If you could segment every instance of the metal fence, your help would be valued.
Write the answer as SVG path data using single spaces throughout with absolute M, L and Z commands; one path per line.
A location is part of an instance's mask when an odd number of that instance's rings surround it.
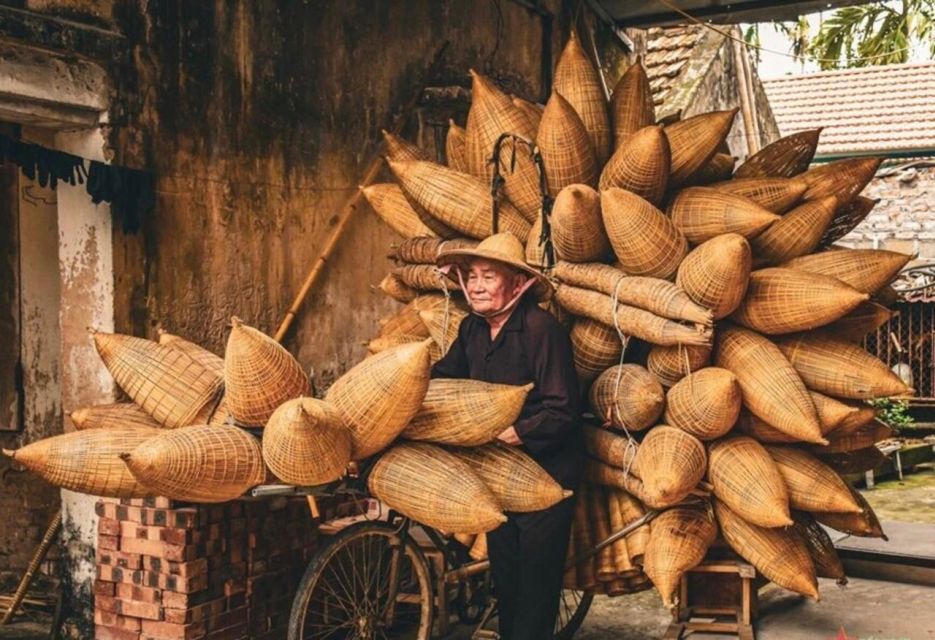
M 894 309 L 895 313 L 890 321 L 865 338 L 865 348 L 884 362 L 895 372 L 915 388 L 916 394 L 910 403 L 935 406 L 935 377 L 932 370 L 935 365 L 935 303 L 919 301 L 920 302 L 899 302 Z

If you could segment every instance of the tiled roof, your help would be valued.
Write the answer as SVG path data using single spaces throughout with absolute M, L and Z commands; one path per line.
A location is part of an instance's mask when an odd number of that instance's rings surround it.
M 676 83 L 679 74 L 690 60 L 694 47 L 704 34 L 705 29 L 700 25 L 691 25 L 648 29 L 646 51 L 643 61 L 653 91 L 654 101 L 657 105 L 663 103 L 672 86 Z
M 811 128 L 823 127 L 816 156 L 832 156 L 853 154 L 899 152 L 925 152 L 935 150 L 935 61 L 917 64 L 900 64 L 791 76 L 763 81 L 771 106 L 783 135 Z

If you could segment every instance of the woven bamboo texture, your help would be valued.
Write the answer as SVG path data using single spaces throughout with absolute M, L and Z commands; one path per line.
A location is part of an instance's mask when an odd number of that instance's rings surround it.
M 909 394 L 913 391 L 881 361 L 856 345 L 821 332 L 776 337 L 776 343 L 809 388 L 835 397 L 866 400 L 874 398 L 898 396 Z
M 821 455 L 819 459 L 837 473 L 842 475 L 855 474 L 862 474 L 875 468 L 886 461 L 887 457 L 875 446 L 870 446 L 852 451 Z
M 386 158 L 393 161 L 431 161 L 432 159 L 428 153 L 420 147 L 386 130 L 381 130 L 383 136 L 386 149 Z
M 848 405 L 856 409 L 855 412 L 846 416 L 834 430 L 834 434 L 836 438 L 855 432 L 869 425 L 875 418 L 877 414 L 877 410 L 873 407 L 863 403 L 855 403 Z
M 549 508 L 572 494 L 571 490 L 565 490 L 541 467 L 527 454 L 518 448 L 499 443 L 492 443 L 486 445 L 469 448 L 458 448 L 450 450 L 455 456 L 466 462 L 496 497 L 503 510 L 513 512 L 526 512 L 537 511 Z
M 858 195 L 851 202 L 839 207 L 831 223 L 819 243 L 819 247 L 827 247 L 848 234 L 862 222 L 869 214 L 880 200 Z
M 818 199 L 829 196 L 836 196 L 839 203 L 843 204 L 851 201 L 869 184 L 882 162 L 883 157 L 867 157 L 842 160 L 820 165 L 801 174 L 801 178 L 809 185 L 804 197 L 808 200 Z
M 645 551 L 644 570 L 651 579 L 662 597 L 663 604 L 669 609 L 675 606 L 674 598 L 682 578 L 686 572 L 700 564 L 717 535 L 717 527 L 712 510 L 706 505 L 702 507 L 678 507 L 665 511 L 652 521 L 650 528 L 650 538 Z
M 575 320 L 570 333 L 573 350 L 574 365 L 583 388 L 590 383 L 600 374 L 618 362 L 623 349 L 623 345 L 619 336 L 614 328 L 586 317 L 580 317 Z
M 478 533 L 469 551 L 469 556 L 474 560 L 480 561 L 488 559 L 489 556 L 487 544 L 487 538 L 485 533 Z
M 722 182 L 731 178 L 736 160 L 737 159 L 728 152 L 723 152 L 719 151 L 714 154 L 709 162 L 693 175 L 689 184 L 705 186 L 718 182 Z
M 595 415 L 611 426 L 636 431 L 647 429 L 654 424 L 662 414 L 665 404 L 665 397 L 662 387 L 657 378 L 643 367 L 633 364 L 613 365 L 599 375 L 592 385 L 589 392 L 589 400 Z M 617 386 L 618 371 L 620 380 L 619 390 Z
M 224 363 L 223 358 L 195 343 L 160 329 L 158 332 L 160 344 L 187 354 L 196 362 L 202 366 L 207 370 L 215 374 L 219 379 L 223 377 L 223 373 Z
M 469 313 L 456 306 L 452 305 L 447 308 L 442 307 L 430 309 L 419 312 L 420 317 L 427 329 L 434 343 L 441 355 L 446 354 L 458 335 L 459 328 L 461 323 Z
M 575 511 L 573 520 L 572 541 L 574 554 L 582 554 L 593 548 L 596 541 L 590 514 L 589 515 L 590 495 L 594 488 L 592 484 L 580 483 L 575 499 Z M 593 558 L 586 561 L 576 564 L 575 588 L 594 590 L 597 584 L 594 560 Z
M 518 418 L 529 392 L 533 387 L 532 383 L 522 386 L 496 384 L 467 379 L 436 379 L 430 381 L 420 409 L 401 433 L 404 438 L 451 445 L 476 446 L 492 442 L 503 431 L 514 424 Z
M 350 430 L 352 442 L 352 459 L 361 460 L 383 449 L 399 435 L 421 408 L 429 386 L 429 351 L 430 339 L 422 342 L 389 349 L 364 360 L 352 368 L 332 384 L 324 398 L 337 408 L 345 424 Z
M 464 173 L 469 173 L 469 169 L 466 158 L 466 133 L 465 129 L 457 125 L 453 120 L 449 119 L 449 127 L 446 136 L 445 148 L 447 165 L 454 170 Z
M 640 571 L 635 565 L 629 551 L 626 536 L 611 544 L 612 557 L 618 573 L 623 575 L 636 574 Z M 625 520 L 615 495 L 616 491 L 611 488 L 600 487 L 607 505 L 611 533 L 622 530 L 628 524 Z
M 729 180 L 711 185 L 715 189 L 727 193 L 748 198 L 760 206 L 774 213 L 780 214 L 789 210 L 801 200 L 807 188 L 807 184 L 804 180 L 797 178 L 748 178 Z
M 34 442 L 14 451 L 4 449 L 3 452 L 24 467 L 55 486 L 74 491 L 103 497 L 124 498 L 143 497 L 154 494 L 136 481 L 118 455 L 164 432 L 157 429 L 146 427 L 116 427 L 108 429 L 94 429 L 57 435 Z
M 592 530 L 596 541 L 606 540 L 610 535 L 610 521 L 604 488 L 599 486 L 594 486 L 588 493 L 588 510 L 591 521 Z M 610 582 L 616 577 L 617 568 L 613 558 L 613 550 L 608 546 L 599 550 L 595 557 L 596 563 L 595 574 L 598 581 L 604 583 Z
M 524 247 L 524 259 L 527 264 L 542 271 L 546 270 L 548 266 L 545 254 L 544 247 L 540 242 L 542 227 L 542 223 L 541 218 L 535 221 L 532 226 Z M 553 245 L 555 259 L 562 259 L 560 252 Z
M 743 236 L 736 234 L 724 234 L 707 241 L 692 250 L 684 259 L 677 272 L 676 282 L 697 305 L 710 310 L 715 320 L 727 317 L 739 306 L 746 292 L 752 265 L 752 255 L 749 243 Z
M 904 266 L 912 259 L 911 255 L 891 251 L 871 249 L 835 249 L 798 257 L 787 262 L 783 266 L 839 279 L 859 291 L 870 294 L 874 293 L 893 280 Z
M 120 402 L 118 403 L 104 404 L 85 407 L 74 410 L 70 415 L 72 422 L 77 430 L 98 429 L 114 429 L 124 427 L 136 427 L 157 428 L 161 426 L 158 422 L 134 402 Z
M 692 244 L 700 244 L 717 236 L 729 233 L 735 233 L 750 239 L 759 235 L 779 221 L 780 217 L 745 197 L 728 193 L 709 187 L 691 187 L 680 191 L 668 208 L 668 212 L 674 224 Z
M 733 436 L 711 443 L 708 452 L 708 480 L 712 484 L 714 495 L 746 521 L 762 527 L 783 527 L 792 524 L 789 512 L 789 493 L 784 479 L 773 459 L 764 447 L 751 438 L 744 436 Z
M 707 346 L 678 345 L 671 347 L 655 346 L 651 348 L 647 360 L 647 368 L 660 382 L 665 387 L 671 387 L 688 374 L 705 366 L 710 362 L 711 348 Z
M 627 335 L 634 336 L 653 344 L 662 345 L 688 344 L 703 345 L 710 343 L 710 330 L 704 331 L 674 322 L 633 306 L 619 304 L 614 308 L 612 297 L 594 291 L 565 285 L 556 286 L 555 298 L 560 305 L 574 315 L 588 317 L 611 327 L 618 326 Z
M 835 432 L 846 421 L 854 418 L 861 410 L 857 407 L 851 406 L 825 395 L 813 391 L 809 391 L 818 415 L 822 436 L 827 437 L 829 433 Z M 777 430 L 761 419 L 748 412 L 742 412 L 737 424 L 739 430 L 763 443 L 788 443 L 799 442 L 798 438 Z
M 648 504 L 642 480 L 637 477 L 631 472 L 629 473 L 625 470 L 594 459 L 590 459 L 586 461 L 585 478 L 591 483 L 624 491 L 633 496 L 643 503 Z
M 841 532 L 860 537 L 867 537 L 887 539 L 880 522 L 872 508 L 863 496 L 854 488 L 848 487 L 854 500 L 861 508 L 861 513 L 813 513 L 814 516 L 819 523 Z
M 753 413 L 777 429 L 804 441 L 823 442 L 816 409 L 802 379 L 789 361 L 776 345 L 757 333 L 737 327 L 724 327 L 719 333 L 715 362 L 717 366 L 730 370 L 737 378 L 742 390 L 744 405 Z
M 444 239 L 436 237 L 429 237 L 421 236 L 407 239 L 393 247 L 392 258 L 397 261 L 410 264 L 435 264 L 439 253 L 444 250 L 464 248 L 474 248 L 478 244 L 476 240 L 463 238 Z
M 670 188 L 679 186 L 689 181 L 700 170 L 707 165 L 730 131 L 737 109 L 727 111 L 719 111 L 701 114 L 667 125 L 664 130 L 669 141 L 671 152 Z
M 600 76 L 582 47 L 573 29 L 555 67 L 553 85 L 555 90 L 567 100 L 579 115 L 590 137 L 597 161 L 599 166 L 603 166 L 610 154 L 612 141 L 607 99 Z
M 93 337 L 96 348 L 107 368 L 121 389 L 160 424 L 168 428 L 176 428 L 187 424 L 217 397 L 223 383 L 216 374 L 206 369 L 185 353 L 151 341 L 126 335 L 94 332 Z
M 839 585 L 847 585 L 844 568 L 830 537 L 810 513 L 799 511 L 793 511 L 794 529 L 800 538 L 805 542 L 814 565 L 817 577 L 835 579 Z
M 380 320 L 380 328 L 377 334 L 378 338 L 397 335 L 428 337 L 429 333 L 421 319 L 415 300 L 389 316 Z M 422 298 L 428 299 L 440 306 L 444 305 L 445 298 L 440 295 L 427 295 Z M 431 304 L 430 308 L 435 307 Z
M 684 290 L 666 280 L 637 276 L 628 276 L 619 269 L 609 265 L 597 263 L 582 263 L 576 264 L 565 260 L 557 262 L 551 275 L 560 281 L 576 287 L 590 289 L 611 296 L 616 292 L 618 302 L 643 309 L 661 317 L 706 325 L 711 325 L 713 321 L 712 313 L 706 308 L 693 302 Z
M 901 293 L 895 290 L 892 285 L 887 285 L 873 294 L 872 300 L 884 306 L 891 307 L 903 300 Z
M 636 445 L 620 432 L 605 428 L 586 425 L 583 427 L 585 447 L 588 455 L 610 466 L 620 469 L 624 469 L 631 465 L 636 452 Z
M 243 424 L 254 426 L 263 426 L 274 410 L 285 401 L 310 394 L 309 378 L 301 366 L 289 352 L 273 339 L 256 329 L 243 324 L 238 318 L 234 317 L 225 353 L 225 396 L 227 408 L 237 421 Z
M 377 337 L 367 342 L 366 346 L 369 354 L 376 354 L 386 350 L 397 346 L 419 342 L 425 340 L 425 336 L 406 334 L 393 334 L 388 336 L 383 336 Z
M 534 132 L 537 132 L 540 126 L 544 111 L 544 107 L 540 104 L 534 103 L 516 96 L 512 96 L 511 101 L 515 106 L 521 110 L 527 118 Z
M 664 213 L 642 198 L 623 189 L 611 188 L 601 193 L 602 214 L 605 228 L 614 252 L 626 272 L 631 275 L 651 276 L 667 279 L 673 276 L 688 251 L 688 243 L 680 231 Z
M 422 443 L 407 443 L 396 445 L 381 456 L 372 469 L 367 483 L 372 494 L 392 508 L 420 523 L 453 533 L 477 533 L 491 531 L 507 520 L 496 497 L 467 463 L 438 446 Z
M 397 233 L 405 238 L 410 238 L 437 235 L 422 220 L 411 203 L 406 197 L 398 185 L 389 183 L 381 183 L 362 187 L 361 191 L 375 213 L 389 226 Z
M 809 453 L 796 448 L 773 445 L 766 447 L 787 485 L 790 507 L 804 511 L 839 512 L 860 513 L 860 507 L 852 498 L 845 482 L 829 467 Z
M 742 515 L 720 501 L 715 501 L 715 510 L 722 535 L 728 543 L 739 555 L 752 564 L 766 577 L 777 585 L 817 600 L 819 596 L 814 565 L 806 544 L 793 529 L 765 528 L 746 521 Z
M 839 201 L 833 196 L 807 201 L 793 209 L 760 235 L 751 241 L 756 263 L 765 266 L 779 265 L 814 251 L 833 217 Z
M 326 402 L 312 398 L 300 398 L 284 402 L 271 416 L 263 433 L 262 444 L 263 459 L 271 471 L 284 482 L 301 486 L 322 484 L 336 480 L 342 476 L 350 460 L 351 450 L 350 437 L 341 420 L 340 413 Z
M 839 434 L 832 432 L 828 437 L 829 443 L 825 446 L 810 448 L 816 453 L 828 454 L 853 452 L 872 446 L 883 440 L 893 437 L 894 433 L 891 427 L 875 419 L 865 427 L 847 434 Z
M 713 440 L 727 433 L 737 421 L 742 403 L 742 394 L 740 386 L 735 375 L 725 369 L 714 367 L 707 367 L 690 374 L 674 385 L 666 395 L 665 423 L 683 430 L 703 441 Z
M 551 216 L 552 238 L 556 253 L 564 259 L 574 262 L 587 262 L 605 259 L 611 252 L 611 246 L 605 230 L 601 212 L 601 202 L 599 194 L 587 185 L 573 184 L 561 190 L 554 202 Z M 538 233 L 530 233 L 530 242 L 538 243 Z M 541 220 L 537 224 L 541 230 Z
M 266 472 L 259 441 L 244 430 L 227 426 L 196 425 L 166 432 L 122 453 L 121 457 L 132 475 L 153 494 L 191 502 L 217 503 L 235 499 L 252 487 L 266 480 Z
M 866 336 L 883 326 L 893 317 L 894 312 L 873 301 L 868 301 L 860 304 L 850 313 L 826 327 L 827 332 L 841 339 L 858 344 L 862 343 Z
M 609 498 L 615 501 L 624 523 L 629 524 L 643 516 L 646 508 L 632 495 L 622 490 L 607 491 Z M 650 539 L 650 525 L 643 525 L 633 531 L 625 537 L 631 561 L 634 565 L 642 565 L 645 553 L 645 549 Z
M 394 269 L 393 273 L 407 286 L 421 292 L 453 290 L 457 288 L 446 276 L 442 274 L 434 264 L 407 264 Z
M 557 92 L 553 91 L 545 108 L 536 137 L 536 143 L 541 153 L 546 170 L 546 177 L 549 194 L 554 197 L 565 187 L 575 184 L 584 184 L 595 188 L 600 173 L 592 143 L 584 124 L 572 106 Z
M 799 132 L 783 137 L 766 146 L 745 161 L 734 173 L 734 179 L 755 178 L 790 178 L 806 171 L 816 151 L 821 128 Z
M 631 134 L 643 128 L 654 124 L 656 119 L 651 87 L 645 69 L 639 61 L 629 66 L 619 79 L 613 90 L 610 105 L 610 110 L 614 136 L 614 148 L 619 149 Z
M 668 140 L 660 127 L 654 125 L 645 127 L 631 134 L 625 143 L 618 147 L 610 158 L 600 174 L 599 186 L 601 191 L 614 187 L 625 189 L 643 198 L 655 206 L 661 206 L 668 183 L 671 159 Z
M 809 330 L 823 326 L 841 318 L 869 299 L 869 294 L 859 292 L 836 278 L 787 268 L 768 268 L 752 272 L 745 297 L 731 317 L 735 322 L 764 334 L 775 335 Z
M 665 425 L 660 425 L 649 430 L 639 447 L 633 463 L 633 473 L 643 481 L 644 495 L 640 498 L 649 506 L 655 508 L 664 508 L 680 502 L 694 489 L 704 476 L 707 466 L 707 458 L 704 445 L 695 437 L 677 428 Z
M 388 273 L 376 287 L 391 298 L 402 303 L 408 303 L 414 300 L 418 295 L 418 291 L 404 284 L 400 278 L 393 273 Z

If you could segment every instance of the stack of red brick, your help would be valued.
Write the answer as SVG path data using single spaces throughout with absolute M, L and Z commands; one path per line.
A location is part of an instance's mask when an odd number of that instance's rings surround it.
M 305 566 L 318 544 L 318 532 L 303 498 L 289 499 L 281 497 L 255 501 L 239 501 L 215 505 L 193 505 L 162 498 L 98 502 L 99 527 L 95 589 L 95 637 L 99 640 L 236 640 L 241 638 L 279 640 L 285 638 L 292 598 Z

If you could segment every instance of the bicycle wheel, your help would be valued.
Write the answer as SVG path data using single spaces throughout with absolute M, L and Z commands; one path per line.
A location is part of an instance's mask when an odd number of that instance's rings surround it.
M 570 640 L 581 626 L 593 600 L 594 593 L 568 589 L 563 589 L 561 597 L 558 615 L 556 619 L 554 634 L 554 640 Z
M 394 527 L 383 522 L 363 522 L 351 526 L 339 533 L 323 547 L 309 565 L 297 590 L 290 615 L 288 640 L 429 640 L 432 624 L 432 590 L 427 563 L 420 549 L 410 541 L 403 544 Z

